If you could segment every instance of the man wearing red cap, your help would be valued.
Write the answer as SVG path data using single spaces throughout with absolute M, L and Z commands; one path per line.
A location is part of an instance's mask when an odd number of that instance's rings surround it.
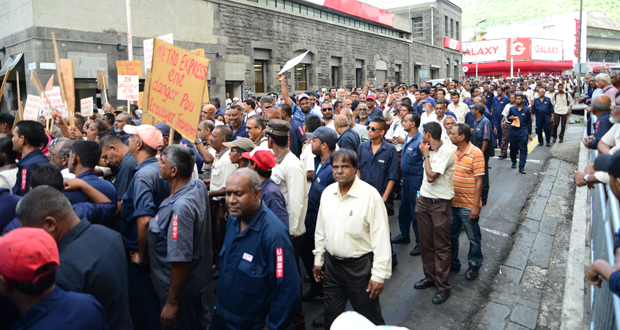
M 150 269 L 147 263 L 147 253 L 148 247 L 147 236 L 149 221 L 156 215 L 162 201 L 170 195 L 171 190 L 169 184 L 159 177 L 159 168 L 156 156 L 159 149 L 163 144 L 163 137 L 161 132 L 152 125 L 144 125 L 136 126 L 126 125 L 123 130 L 130 135 L 128 147 L 137 164 L 134 176 L 123 198 L 121 206 L 121 217 L 118 223 L 119 230 L 125 239 L 125 247 L 128 257 L 129 300 L 131 316 L 136 329 L 155 329 L 160 327 L 160 310 L 159 299 L 155 292 L 151 279 Z
M 0 296 L 5 297 L 15 305 L 19 311 L 21 318 L 13 325 L 12 329 L 29 329 L 33 330 L 42 329 L 50 330 L 61 329 L 83 329 L 87 330 L 108 329 L 107 320 L 105 312 L 99 303 L 91 295 L 64 291 L 54 285 L 56 269 L 59 265 L 59 254 L 57 245 L 53 238 L 42 229 L 34 228 L 20 228 L 12 231 L 0 239 Z
M 376 98 L 375 95 L 371 94 L 366 97 L 366 103 L 368 107 L 368 120 L 371 121 L 376 117 L 380 117 L 383 118 L 383 111 L 375 106 L 376 102 Z

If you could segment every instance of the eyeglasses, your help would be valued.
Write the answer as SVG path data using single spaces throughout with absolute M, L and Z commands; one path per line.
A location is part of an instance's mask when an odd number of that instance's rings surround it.
M 359 108 L 358 111 L 361 112 L 366 112 L 369 110 L 366 108 Z
M 372 130 L 372 132 L 376 132 L 379 128 L 367 126 L 367 130 Z
M 246 131 L 250 131 L 249 130 L 258 128 L 261 126 L 249 126 L 251 127 L 246 126 Z
M 331 108 L 322 108 L 322 110 L 323 112 L 328 111 L 333 111 L 333 108 L 329 107 Z

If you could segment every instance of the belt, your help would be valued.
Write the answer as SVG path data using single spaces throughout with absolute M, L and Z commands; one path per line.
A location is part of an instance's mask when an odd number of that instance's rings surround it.
M 422 196 L 420 197 L 431 203 L 436 203 L 449 202 L 450 200 L 445 199 L 433 198 L 429 198 Z
M 367 257 L 373 253 L 374 252 L 370 252 L 359 257 L 353 258 L 343 258 L 331 255 L 329 252 L 326 252 L 326 253 L 329 257 L 333 258 L 336 263 L 346 264 L 347 263 L 351 263 L 359 260 L 363 258 Z

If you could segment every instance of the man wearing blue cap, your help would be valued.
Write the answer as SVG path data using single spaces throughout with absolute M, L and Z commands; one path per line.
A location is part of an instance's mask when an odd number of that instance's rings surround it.
M 437 117 L 436 113 L 434 111 L 435 101 L 433 98 L 429 97 L 422 101 L 422 107 L 424 111 L 421 115 L 420 122 L 420 130 L 421 134 L 423 131 L 423 127 L 425 123 L 436 121 Z

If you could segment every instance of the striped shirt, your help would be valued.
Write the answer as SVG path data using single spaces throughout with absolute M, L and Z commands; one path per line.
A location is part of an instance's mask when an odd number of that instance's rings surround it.
M 472 209 L 474 204 L 475 188 L 475 176 L 483 176 L 485 173 L 485 159 L 480 149 L 469 143 L 465 153 L 459 157 L 459 149 L 455 150 L 455 162 L 453 178 L 454 190 L 455 194 L 452 202 L 452 206 Z

